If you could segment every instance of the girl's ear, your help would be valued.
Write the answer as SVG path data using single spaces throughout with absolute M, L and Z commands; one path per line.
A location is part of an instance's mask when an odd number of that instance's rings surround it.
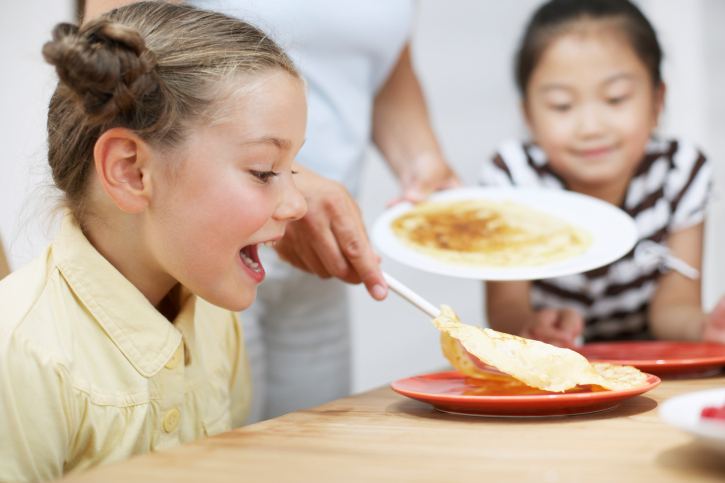
M 151 186 L 148 169 L 151 153 L 148 144 L 126 128 L 113 128 L 101 134 L 94 147 L 94 159 L 96 172 L 103 189 L 114 202 L 123 212 L 136 213 L 145 209 L 149 204 Z

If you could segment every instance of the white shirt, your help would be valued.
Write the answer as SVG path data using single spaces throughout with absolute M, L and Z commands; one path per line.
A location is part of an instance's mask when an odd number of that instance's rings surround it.
M 309 85 L 308 121 L 306 143 L 296 158 L 301 164 L 326 177 L 342 182 L 353 194 L 357 193 L 365 151 L 371 140 L 372 112 L 374 98 L 388 77 L 408 39 L 412 24 L 413 8 L 412 0 L 192 0 L 195 6 L 224 13 L 245 20 L 266 32 L 286 50 L 306 78 Z

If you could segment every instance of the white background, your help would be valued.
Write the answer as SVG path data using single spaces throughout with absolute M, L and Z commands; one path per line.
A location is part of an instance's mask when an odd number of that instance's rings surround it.
M 420 0 L 413 42 L 414 62 L 424 88 L 433 122 L 446 156 L 466 185 L 476 185 L 478 169 L 503 137 L 525 136 L 512 75 L 512 59 L 521 29 L 539 1 L 529 0 Z M 0 144 L 3 153 L 0 163 L 0 235 L 15 270 L 35 256 L 55 233 L 55 227 L 46 216 L 52 206 L 45 187 L 48 183 L 45 153 L 45 117 L 48 100 L 56 81 L 51 68 L 44 64 L 40 51 L 55 23 L 73 19 L 73 3 L 68 0 L 35 0 L 26 2 L 3 1 L 0 5 Z M 667 105 L 661 132 L 686 137 L 698 143 L 714 164 L 718 184 L 723 186 L 725 141 L 725 94 L 718 87 L 725 84 L 725 3 L 720 0 L 644 0 L 638 1 L 657 29 L 665 52 L 664 77 L 668 84 Z M 382 303 L 373 302 L 359 286 L 351 288 L 354 343 L 354 389 L 358 391 L 376 387 L 401 377 L 438 369 L 446 364 L 438 347 L 438 334 L 425 316 L 392 294 Z M 385 259 L 382 267 L 433 303 L 452 305 L 465 323 L 484 325 L 481 283 L 422 273 Z M 703 291 L 705 308 L 710 308 L 725 290 L 725 258 L 719 249 L 725 240 L 725 200 L 714 204 L 708 220 Z M 397 194 L 397 184 L 377 155 L 372 149 L 359 201 L 368 225 L 383 211 L 388 200 Z

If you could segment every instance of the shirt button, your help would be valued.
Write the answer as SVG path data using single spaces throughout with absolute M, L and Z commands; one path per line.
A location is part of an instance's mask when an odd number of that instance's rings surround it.
M 182 346 L 180 345 L 177 349 L 172 357 L 164 366 L 168 369 L 173 369 L 177 366 L 181 359 Z
M 163 419 L 163 429 L 168 433 L 172 432 L 178 426 L 180 419 L 180 413 L 179 409 L 175 408 L 170 408 L 166 413 Z

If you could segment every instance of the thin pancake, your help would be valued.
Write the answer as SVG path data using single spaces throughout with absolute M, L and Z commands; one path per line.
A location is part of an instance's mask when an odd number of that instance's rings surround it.
M 478 368 L 458 345 L 457 340 L 470 353 L 484 363 L 512 376 L 530 386 L 552 392 L 562 392 L 580 385 L 597 385 L 610 390 L 634 388 L 646 383 L 646 376 L 638 370 L 630 366 L 619 366 L 607 364 L 591 364 L 582 356 L 576 352 L 547 344 L 491 330 L 471 326 L 461 323 L 456 315 L 450 307 L 443 305 L 441 314 L 432 321 L 437 328 L 442 331 L 441 343 L 444 354 L 455 368 L 465 375 L 472 377 L 490 378 L 492 374 Z
M 508 201 L 499 202 L 479 199 L 459 201 L 424 202 L 417 205 L 410 211 L 394 220 L 391 227 L 396 236 L 406 245 L 445 263 L 500 267 L 521 267 L 539 265 L 570 258 L 583 253 L 591 244 L 591 236 L 580 228 L 573 226 L 558 218 L 547 215 L 529 207 Z

